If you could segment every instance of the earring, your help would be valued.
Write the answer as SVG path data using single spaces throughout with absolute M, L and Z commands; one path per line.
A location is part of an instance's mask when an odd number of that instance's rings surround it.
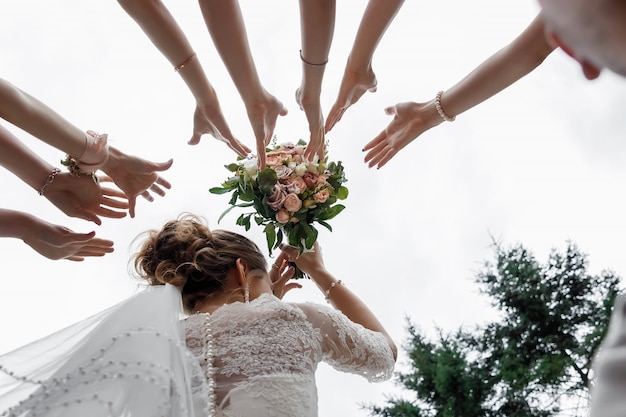
M 249 303 L 250 299 L 249 288 L 247 285 L 244 289 L 244 299 L 245 303 Z

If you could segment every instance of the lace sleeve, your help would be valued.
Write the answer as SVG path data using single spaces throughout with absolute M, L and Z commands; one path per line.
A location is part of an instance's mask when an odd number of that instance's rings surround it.
M 311 303 L 299 304 L 312 325 L 322 336 L 321 345 L 323 356 L 323 360 L 339 371 L 347 372 L 361 375 L 371 382 L 380 382 L 391 378 L 395 363 L 392 351 L 385 337 L 380 333 L 365 328 L 361 325 L 353 322 L 339 311 L 325 306 Z

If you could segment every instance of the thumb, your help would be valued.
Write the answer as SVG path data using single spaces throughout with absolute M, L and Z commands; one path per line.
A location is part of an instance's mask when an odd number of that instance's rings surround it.
M 384 109 L 385 113 L 389 115 L 394 115 L 396 112 L 396 106 L 389 106 Z
M 191 139 L 188 142 L 189 145 L 197 145 L 200 141 L 202 135 L 199 133 L 194 132 L 192 135 Z
M 80 242 L 86 242 L 90 240 L 94 237 L 96 233 L 95 231 L 92 231 L 88 233 L 72 233 L 72 239 L 71 239 L 73 243 Z
M 133 218 L 135 217 L 135 212 L 136 196 L 133 196 L 128 198 L 129 212 L 130 217 Z
M 159 163 L 155 162 L 150 163 L 150 167 L 151 166 L 153 171 L 164 171 L 168 169 L 172 166 L 173 162 L 173 159 L 169 159 L 168 161 Z

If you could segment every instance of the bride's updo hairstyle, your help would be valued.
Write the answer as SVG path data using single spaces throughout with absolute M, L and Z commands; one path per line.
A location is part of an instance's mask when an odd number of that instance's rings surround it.
M 141 278 L 146 280 L 150 285 L 162 285 L 169 283 L 181 289 L 183 304 L 187 312 L 195 311 L 197 303 L 206 297 L 220 293 L 224 290 L 228 273 L 236 265 L 236 260 L 240 258 L 246 262 L 250 271 L 261 276 L 267 272 L 267 261 L 256 244 L 244 236 L 225 230 L 211 231 L 200 217 L 189 215 L 183 215 L 179 219 L 167 222 L 160 231 L 148 231 L 146 239 L 134 260 L 135 269 Z

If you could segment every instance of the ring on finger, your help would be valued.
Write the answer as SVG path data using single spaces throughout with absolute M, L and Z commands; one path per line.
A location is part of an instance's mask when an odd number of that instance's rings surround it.
M 280 267 L 278 265 L 274 264 L 272 264 L 272 268 L 274 268 L 278 270 Z

